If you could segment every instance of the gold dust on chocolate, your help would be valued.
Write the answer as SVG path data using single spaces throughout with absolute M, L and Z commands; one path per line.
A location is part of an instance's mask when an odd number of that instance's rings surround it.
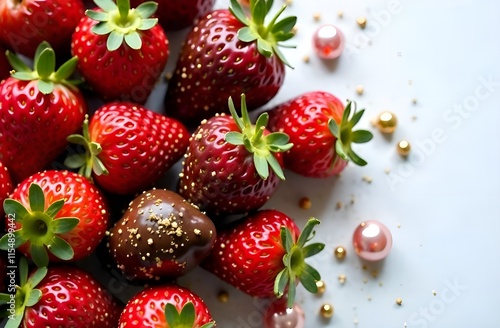
M 160 189 L 153 189 L 142 194 L 132 201 L 124 215 L 115 225 L 110 233 L 108 246 L 117 265 L 130 280 L 160 279 L 164 277 L 173 278 L 181 275 L 192 269 L 199 264 L 208 253 L 215 240 L 215 227 L 211 220 L 179 195 L 171 191 Z

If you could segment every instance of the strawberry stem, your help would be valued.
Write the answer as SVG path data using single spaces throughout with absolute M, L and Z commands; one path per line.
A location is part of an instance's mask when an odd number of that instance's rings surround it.
M 194 304 L 190 301 L 185 303 L 179 312 L 174 304 L 168 303 L 165 306 L 164 313 L 166 321 L 169 327 L 176 328 L 193 328 L 196 320 L 196 310 Z M 207 323 L 199 328 L 210 328 L 215 327 L 215 323 L 216 322 L 212 321 Z

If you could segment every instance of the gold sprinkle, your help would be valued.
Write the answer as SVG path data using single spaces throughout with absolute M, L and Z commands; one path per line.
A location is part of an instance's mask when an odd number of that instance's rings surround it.
M 413 105 L 417 104 L 417 99 L 415 98 L 412 99 L 412 104 L 415 104 Z
M 310 62 L 310 56 L 309 55 L 305 55 L 303 58 L 304 63 L 306 63 L 306 64 Z
M 346 279 L 346 275 L 342 274 L 338 276 L 338 279 L 341 284 L 345 284 L 347 277 Z
M 371 295 L 370 297 L 369 295 L 367 298 L 368 301 L 371 301 L 372 299 Z
M 302 197 L 299 201 L 299 207 L 302 209 L 307 209 L 311 208 L 312 204 L 311 200 L 307 197 Z
M 377 120 L 375 124 L 379 131 L 385 134 L 389 134 L 394 132 L 396 128 L 398 123 L 397 118 L 394 113 L 393 113 L 389 111 L 384 111 L 379 115 Z
M 401 228 L 401 224 L 399 222 L 397 225 L 397 228 Z
M 358 85 L 356 88 L 356 92 L 358 95 L 362 95 L 364 92 L 364 87 L 362 85 Z
M 362 180 L 367 183 L 370 184 L 372 183 L 373 180 L 374 179 L 369 176 L 366 176 L 366 175 L 362 177 Z
M 334 253 L 335 257 L 339 260 L 343 260 L 346 256 L 346 250 L 343 246 L 339 246 L 335 248 Z
M 338 18 L 343 18 L 344 12 L 341 10 L 340 9 L 337 13 Z
M 320 295 L 324 293 L 326 289 L 326 285 L 325 285 L 324 281 L 320 280 L 318 281 L 316 281 L 316 285 L 318 289 L 317 294 L 319 294 Z
M 321 20 L 321 14 L 319 13 L 314 13 L 313 17 L 314 21 L 318 22 L 319 21 Z
M 338 210 L 342 208 L 343 207 L 343 203 L 340 201 L 339 200 L 336 204 L 336 209 Z
M 385 168 L 387 169 L 384 169 L 384 173 L 386 174 L 390 174 L 390 172 L 391 172 L 389 168 Z
M 397 151 L 399 155 L 403 157 L 407 157 L 410 153 L 411 149 L 411 147 L 410 143 L 406 140 L 401 140 L 397 145 Z
M 149 238 L 147 241 L 148 245 L 152 245 L 154 242 L 152 238 Z
M 362 29 L 364 29 L 366 27 L 367 23 L 367 19 L 364 17 L 358 17 L 356 21 L 357 25 Z
M 320 309 L 320 313 L 323 318 L 330 318 L 332 317 L 334 313 L 334 309 L 332 305 L 327 303 L 326 303 L 322 305 Z
M 172 76 L 172 73 L 170 72 L 166 72 L 164 76 L 166 81 L 169 82 L 167 81 L 171 80 Z
M 200 229 L 194 229 L 194 234 L 200 236 L 201 234 L 201 233 Z
M 371 275 L 373 276 L 371 277 L 377 278 L 379 273 L 377 270 L 372 270 Z
M 402 298 L 398 297 L 395 301 L 397 305 L 402 305 L 403 301 Z
M 434 296 L 438 295 L 437 294 L 437 291 L 436 290 L 432 290 L 433 297 Z
M 217 296 L 218 301 L 222 303 L 227 303 L 229 299 L 229 293 L 226 291 L 223 290 L 219 292 Z
M 285 4 L 288 6 L 291 6 L 293 2 L 293 0 L 285 0 Z

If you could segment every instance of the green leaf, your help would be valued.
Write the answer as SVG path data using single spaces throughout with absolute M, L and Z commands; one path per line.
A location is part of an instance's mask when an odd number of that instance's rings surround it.
M 110 24 L 107 22 L 101 22 L 92 27 L 92 32 L 97 35 L 106 35 L 110 33 L 114 30 L 114 27 Z
M 13 232 L 15 241 L 14 245 L 14 249 L 17 249 L 27 241 L 22 235 L 22 234 L 21 230 L 17 230 Z
M 269 42 L 260 38 L 258 39 L 257 40 L 257 48 L 259 52 L 259 53 L 268 58 L 269 58 L 272 56 L 273 52 L 273 48 Z
M 274 293 L 277 298 L 281 298 L 283 295 L 287 285 L 289 281 L 289 277 L 288 270 L 287 268 L 283 268 L 278 274 L 275 279 L 274 284 Z
M 294 240 L 292 235 L 290 231 L 287 227 L 283 226 L 282 226 L 280 230 L 280 233 L 282 244 L 284 247 L 287 253 L 290 253 L 294 244 Z
M 25 64 L 19 57 L 12 52 L 8 50 L 5 53 L 8 61 L 12 68 L 17 72 L 32 72 L 32 69 Z
M 269 118 L 269 114 L 267 113 L 262 113 L 257 119 L 256 123 L 255 124 L 256 130 L 258 129 L 262 129 L 262 132 L 266 126 L 267 126 Z
M 7 304 L 11 298 L 10 294 L 4 293 L 0 293 L 0 306 L 3 305 Z
M 32 212 L 44 212 L 45 208 L 45 197 L 44 193 L 42 189 L 38 184 L 34 183 L 32 183 L 29 188 L 29 199 L 30 207 Z
M 64 199 L 59 199 L 61 200 L 58 200 L 49 205 L 49 206 L 45 212 L 49 217 L 53 218 L 62 208 L 65 202 L 64 203 Z
M 176 308 L 173 304 L 169 303 L 168 302 L 165 306 L 165 311 L 164 309 L 166 321 L 170 326 L 172 326 L 179 321 L 179 314 Z
M 310 240 L 309 236 L 313 233 L 313 230 L 316 225 L 320 224 L 320 221 L 315 218 L 310 218 L 307 222 L 300 235 L 297 242 L 297 246 L 300 248 L 303 248 L 305 244 L 308 240 Z
M 178 326 L 181 327 L 193 327 L 195 321 L 195 317 L 196 317 L 194 304 L 191 302 L 187 302 L 183 307 L 180 314 L 180 320 Z
M 296 289 L 295 278 L 294 276 L 290 276 L 288 287 L 287 304 L 288 308 L 292 308 L 294 304 L 296 293 Z
M 215 322 L 213 321 L 211 322 L 209 322 L 201 326 L 200 328 L 211 328 L 215 327 Z
M 314 243 L 308 245 L 303 248 L 303 254 L 304 258 L 310 257 L 319 253 L 325 248 L 325 244 L 321 243 Z
M 263 26 L 265 18 L 268 12 L 268 8 L 265 0 L 256 0 L 251 8 L 252 12 L 251 14 L 253 19 L 254 24 L 258 26 Z
M 34 70 L 37 72 L 41 79 L 47 79 L 55 70 L 56 61 L 55 60 L 55 54 L 54 50 L 50 48 L 46 48 L 41 52 L 39 56 L 35 61 L 34 65 Z
M 86 13 L 87 16 L 92 19 L 101 22 L 105 22 L 109 20 L 109 15 L 107 12 L 91 10 L 87 10 Z
M 256 170 L 260 177 L 265 180 L 269 177 L 269 167 L 266 158 L 265 158 L 261 156 L 256 153 L 254 153 L 253 160 Z
M 319 274 L 315 269 L 307 265 L 304 268 L 304 269 L 299 277 L 299 280 L 304 287 L 307 291 L 313 293 L 317 293 L 318 291 L 317 284 L 316 286 L 316 281 L 320 280 L 321 278 Z
M 259 34 L 249 27 L 243 27 L 237 32 L 237 36 L 240 41 L 247 42 L 252 42 L 258 39 L 259 38 Z
M 38 80 L 37 82 L 37 86 L 40 92 L 47 95 L 52 93 L 54 89 L 54 84 L 52 81 Z
M 128 18 L 130 10 L 130 0 L 122 0 L 124 1 L 117 0 L 117 4 L 119 13 L 121 17 L 124 21 Z
M 91 168 L 95 175 L 99 176 L 102 175 L 106 175 L 109 173 L 104 164 L 97 156 L 92 156 L 92 166 Z M 92 172 L 89 172 L 84 176 L 89 177 L 90 177 L 91 173 Z
M 231 114 L 234 120 L 238 127 L 242 132 L 245 127 L 245 125 L 243 121 L 239 116 L 236 111 L 234 104 L 234 103 L 231 97 L 229 97 L 228 100 L 228 107 Z
M 113 1 L 109 0 L 94 0 L 94 3 L 105 12 L 110 12 L 118 9 L 116 5 Z
M 150 17 L 157 11 L 158 5 L 157 3 L 152 1 L 148 1 L 141 4 L 137 7 L 135 9 L 140 15 L 143 19 L 146 19 Z
M 62 81 L 67 79 L 68 78 L 73 74 L 76 69 L 78 61 L 78 57 L 74 56 L 63 64 L 59 68 L 55 73 L 54 78 L 54 80 L 58 81 Z
M 142 41 L 137 31 L 134 31 L 124 36 L 125 42 L 130 48 L 137 50 L 141 48 L 142 46 Z
M 343 147 L 342 142 L 338 139 L 335 145 L 336 151 L 337 154 L 344 160 L 349 160 L 349 158 L 347 154 L 344 151 Z
M 85 165 L 86 161 L 86 156 L 83 154 L 71 154 L 65 159 L 64 164 L 67 167 L 71 169 L 77 169 Z
M 364 143 L 368 142 L 373 139 L 373 135 L 371 132 L 364 130 L 357 130 L 352 133 L 352 142 L 357 143 Z
M 67 218 L 59 218 L 53 221 L 53 233 L 57 234 L 61 234 L 66 233 L 71 231 L 77 226 L 80 221 L 78 218 L 69 217 Z
M 244 11 L 241 6 L 237 0 L 231 0 L 230 3 L 229 10 L 235 17 L 238 20 L 245 25 L 249 25 L 248 19 Z
M 46 49 L 53 49 L 47 41 L 42 41 L 37 47 L 34 56 L 34 60 L 36 61 L 40 56 L 42 52 Z
M 360 166 L 363 166 L 367 165 L 367 162 L 356 154 L 352 149 L 349 149 L 347 155 L 349 159 L 350 160 L 354 163 Z
M 24 286 L 26 283 L 28 279 L 29 270 L 28 263 L 27 259 L 23 256 L 24 257 L 21 257 L 19 264 L 19 282 L 20 286 Z
M 158 19 L 156 18 L 146 18 L 148 19 L 144 19 L 141 21 L 141 25 L 136 29 L 141 30 L 148 30 L 154 27 L 158 23 Z
M 243 136 L 240 132 L 233 131 L 229 131 L 231 132 L 226 133 L 225 138 L 226 142 L 236 146 L 240 145 L 244 145 Z
M 31 242 L 30 249 L 30 253 L 33 261 L 37 267 L 42 268 L 40 267 L 45 267 L 47 266 L 49 262 L 49 258 L 46 250 L 44 245 L 35 245 Z
M 107 49 L 110 51 L 114 51 L 118 49 L 122 44 L 123 43 L 124 35 L 118 32 L 114 31 L 112 31 L 109 35 L 107 41 Z
M 297 17 L 293 16 L 291 16 L 283 19 L 275 24 L 272 29 L 272 32 L 276 34 L 280 32 L 286 34 L 288 34 L 288 32 L 292 31 L 297 21 Z M 292 36 L 294 35 L 292 32 Z
M 340 135 L 340 128 L 337 122 L 333 119 L 329 119 L 328 124 L 329 129 L 333 136 L 334 136 L 338 139 Z
M 350 121 L 350 125 L 351 129 L 358 123 L 362 116 L 364 112 L 364 110 L 359 110 L 361 111 L 354 111 L 354 113 Z
M 5 326 L 5 328 L 17 328 L 19 327 L 24 316 L 24 309 L 23 307 L 22 311 L 16 312 L 16 313 L 13 320 L 9 318 Z
M 13 77 L 19 80 L 24 81 L 28 81 L 35 80 L 38 78 L 34 72 L 30 71 L 16 71 L 15 73 L 11 75 Z
M 271 153 L 270 153 L 266 156 L 266 160 L 269 165 L 270 166 L 272 171 L 282 180 L 285 180 L 284 172 L 283 171 L 280 164 L 279 163 L 275 156 Z
M 3 208 L 5 213 L 9 214 L 14 216 L 14 220 L 18 222 L 22 222 L 25 217 L 29 215 L 28 211 L 23 204 L 16 200 L 12 199 L 9 198 L 4 200 Z
M 27 296 L 27 298 L 25 302 L 26 307 L 30 307 L 36 304 L 40 300 L 42 296 L 42 292 L 40 290 L 36 289 L 32 289 Z
M 48 271 L 47 267 L 39 267 L 31 277 L 30 280 L 31 287 L 34 288 L 44 279 Z
M 273 46 L 273 50 L 276 55 L 280 60 L 284 64 L 289 67 L 293 69 L 294 68 L 287 60 L 281 51 L 277 46 Z
M 65 240 L 57 236 L 54 236 L 52 240 L 50 245 L 48 245 L 49 251 L 58 258 L 62 260 L 70 260 L 74 257 L 74 252 L 72 248 L 69 243 Z

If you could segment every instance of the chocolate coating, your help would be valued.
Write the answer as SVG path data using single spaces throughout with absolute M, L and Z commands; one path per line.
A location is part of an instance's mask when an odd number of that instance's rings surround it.
M 208 254 L 215 241 L 216 230 L 212 220 L 175 192 L 162 189 L 154 189 L 145 192 L 132 200 L 126 212 L 110 231 L 108 247 L 117 266 L 129 280 L 158 280 L 162 278 L 174 278 L 182 275 L 196 267 Z

